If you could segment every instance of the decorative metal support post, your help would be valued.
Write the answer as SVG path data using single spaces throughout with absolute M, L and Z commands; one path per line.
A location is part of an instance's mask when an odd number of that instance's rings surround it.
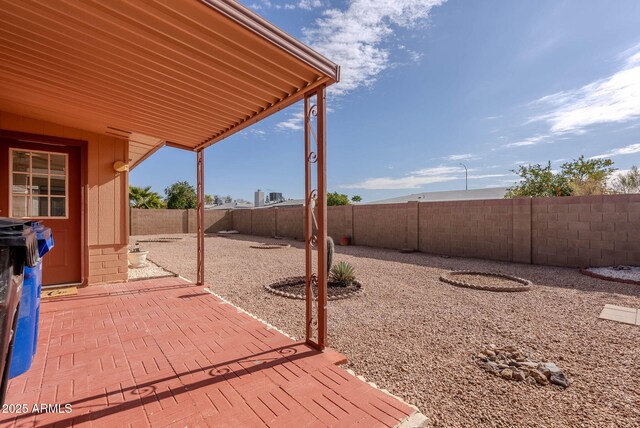
M 313 294 L 312 285 L 318 280 L 313 273 L 312 248 L 314 244 L 315 235 L 313 233 L 313 221 L 314 197 L 312 191 L 312 182 L 311 165 L 315 158 L 312 159 L 311 142 L 311 132 L 310 113 L 311 105 L 309 97 L 305 97 L 304 102 L 305 120 L 304 133 L 305 155 L 305 196 L 304 213 L 305 241 L 305 267 L 306 277 L 305 284 L 306 306 L 306 316 L 305 320 L 306 330 L 306 341 L 310 344 L 313 334 Z
M 327 263 L 327 202 L 326 179 L 326 110 L 325 87 L 321 86 L 314 92 L 307 94 L 304 101 L 305 115 L 305 241 L 306 287 L 306 342 L 322 351 L 327 345 L 327 282 L 328 278 Z M 317 246 L 317 274 L 313 272 L 313 261 L 312 250 L 313 246 Z M 315 162 L 316 170 L 317 189 L 312 189 L 312 166 Z M 313 326 L 317 326 L 317 341 L 313 340 Z M 316 117 L 315 132 L 313 125 L 312 117 Z M 314 315 L 314 301 L 317 302 L 317 310 Z M 316 143 L 315 152 L 312 147 L 312 139 Z M 312 105 L 311 100 L 314 96 L 316 104 Z M 317 286 L 317 297 L 313 291 Z M 315 213 L 317 210 L 317 220 Z M 316 230 L 314 235 L 314 225 Z
M 204 279 L 204 149 L 197 151 L 197 285 L 204 285 L 205 280 Z

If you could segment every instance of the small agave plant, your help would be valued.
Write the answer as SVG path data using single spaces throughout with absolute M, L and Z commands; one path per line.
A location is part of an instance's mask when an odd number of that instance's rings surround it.
M 352 284 L 356 279 L 355 275 L 355 271 L 354 267 L 345 261 L 341 261 L 332 267 L 330 274 L 330 280 L 335 283 L 339 284 L 341 286 L 346 287 Z

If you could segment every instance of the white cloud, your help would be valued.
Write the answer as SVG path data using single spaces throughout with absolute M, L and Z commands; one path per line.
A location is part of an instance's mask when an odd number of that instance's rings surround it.
M 389 177 L 371 178 L 367 179 L 359 183 L 343 185 L 339 187 L 353 189 L 385 190 L 392 189 L 407 189 L 420 188 L 425 185 L 434 183 L 450 181 L 464 178 L 464 170 L 459 167 L 452 167 L 440 166 L 438 167 L 426 168 L 414 171 L 404 177 L 394 178 Z
M 632 144 L 627 146 L 619 148 L 614 149 L 606 153 L 594 156 L 589 159 L 599 159 L 608 158 L 616 156 L 632 154 L 636 153 L 640 153 L 640 144 Z
M 547 121 L 550 125 L 550 129 L 554 134 L 573 133 L 584 133 L 589 126 L 610 123 L 621 123 L 640 118 L 640 49 L 632 52 L 627 51 L 623 66 L 620 70 L 608 77 L 593 82 L 576 89 L 563 91 L 540 98 L 534 104 L 542 106 L 547 110 L 530 121 Z
M 536 145 L 545 140 L 549 136 L 545 135 L 538 135 L 538 136 L 527 138 L 527 139 L 511 143 L 505 145 L 502 147 L 508 148 L 528 146 Z
M 315 22 L 313 26 L 303 29 L 305 43 L 341 66 L 341 81 L 327 88 L 330 96 L 341 96 L 363 87 L 371 87 L 381 73 L 393 65 L 391 60 L 390 43 L 393 39 L 397 29 L 412 29 L 425 24 L 433 7 L 443 4 L 447 0 L 350 0 L 344 9 L 327 9 Z M 396 45 L 397 49 L 406 51 L 411 61 L 415 62 L 420 60 L 422 54 Z M 310 7 L 323 2 L 315 0 L 301 0 L 295 5 L 302 8 Z M 301 129 L 285 123 L 280 129 Z
M 482 179 L 491 178 L 504 177 L 509 175 L 507 174 L 481 174 L 477 175 L 469 175 L 468 179 Z
M 301 9 L 310 10 L 321 7 L 325 4 L 320 0 L 302 0 L 297 3 L 297 7 Z
M 397 28 L 413 28 L 425 23 L 433 7 L 443 4 L 445 0 L 351 0 L 345 10 L 329 9 L 318 19 L 313 27 L 304 29 L 305 40 L 309 45 L 341 66 L 341 82 L 329 88 L 333 95 L 342 95 L 364 86 L 370 86 L 381 72 L 390 66 L 390 51 L 383 45 L 392 38 Z
M 464 154 L 452 155 L 448 156 L 445 158 L 452 161 L 478 159 L 476 158 L 478 157 L 470 153 L 466 153 L 468 154 Z
M 358 183 L 342 185 L 339 187 L 349 189 L 386 190 L 396 189 L 414 189 L 421 188 L 426 185 L 430 184 L 465 179 L 464 169 L 462 167 L 444 166 L 433 167 L 425 168 L 411 172 L 405 176 L 401 177 L 388 177 L 370 178 Z M 509 174 L 472 174 L 467 178 L 472 179 L 482 179 L 504 177 Z M 469 169 L 470 173 L 475 169 Z
M 304 108 L 299 109 L 293 113 L 285 120 L 277 124 L 276 128 L 280 130 L 301 130 L 305 127 L 303 126 L 304 120 Z

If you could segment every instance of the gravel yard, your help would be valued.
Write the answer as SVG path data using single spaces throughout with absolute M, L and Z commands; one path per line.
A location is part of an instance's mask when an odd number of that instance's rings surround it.
M 434 256 L 420 253 L 402 254 L 396 251 L 363 247 L 336 247 L 335 262 L 344 260 L 352 264 L 365 289 L 364 294 L 350 299 L 329 302 L 329 344 L 349 357 L 348 367 L 419 407 L 434 426 L 480 426 L 549 427 L 583 426 L 640 427 L 640 327 L 597 319 L 605 303 L 640 308 L 640 286 L 606 281 L 581 275 L 578 270 Z M 304 302 L 272 295 L 263 290 L 264 285 L 286 277 L 304 275 L 304 249 L 300 242 L 237 235 L 230 237 L 206 237 L 206 279 L 212 290 L 239 306 L 297 338 L 304 338 Z M 541 387 L 502 379 L 484 372 L 473 362 L 472 355 L 487 348 L 491 343 L 499 347 L 512 345 L 538 359 L 555 362 L 574 383 L 562 391 L 554 386 Z M 499 272 L 531 280 L 533 284 L 530 291 L 517 293 L 499 293 L 455 287 L 438 280 L 447 270 L 478 270 Z M 196 240 L 194 235 L 180 235 L 186 239 L 175 242 L 145 244 L 150 259 L 169 270 L 195 281 L 196 261 Z M 291 248 L 270 250 L 252 249 L 251 245 L 264 242 L 291 243 Z

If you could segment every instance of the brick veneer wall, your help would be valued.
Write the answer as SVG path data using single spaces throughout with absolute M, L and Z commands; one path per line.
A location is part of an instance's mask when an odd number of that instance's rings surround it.
M 89 285 L 103 283 L 110 283 L 127 281 L 128 277 L 127 246 L 117 245 L 115 246 L 91 246 L 89 249 L 89 275 L 88 279 Z
M 342 236 L 351 236 L 353 244 L 398 249 L 407 248 L 429 253 L 548 265 L 579 267 L 619 264 L 640 265 L 640 194 L 577 197 L 547 198 L 523 198 L 496 200 L 434 202 L 376 205 L 360 205 L 328 207 L 328 232 L 336 241 Z M 299 239 L 303 237 L 303 207 L 232 210 L 216 221 L 226 229 L 235 229 L 242 233 L 260 236 L 281 236 Z M 143 219 L 148 225 L 161 221 L 169 229 L 168 215 L 159 210 L 145 210 Z M 184 233 L 179 221 L 175 220 L 171 231 L 161 233 Z M 138 219 L 132 215 L 132 230 L 143 231 L 143 227 L 134 224 Z

